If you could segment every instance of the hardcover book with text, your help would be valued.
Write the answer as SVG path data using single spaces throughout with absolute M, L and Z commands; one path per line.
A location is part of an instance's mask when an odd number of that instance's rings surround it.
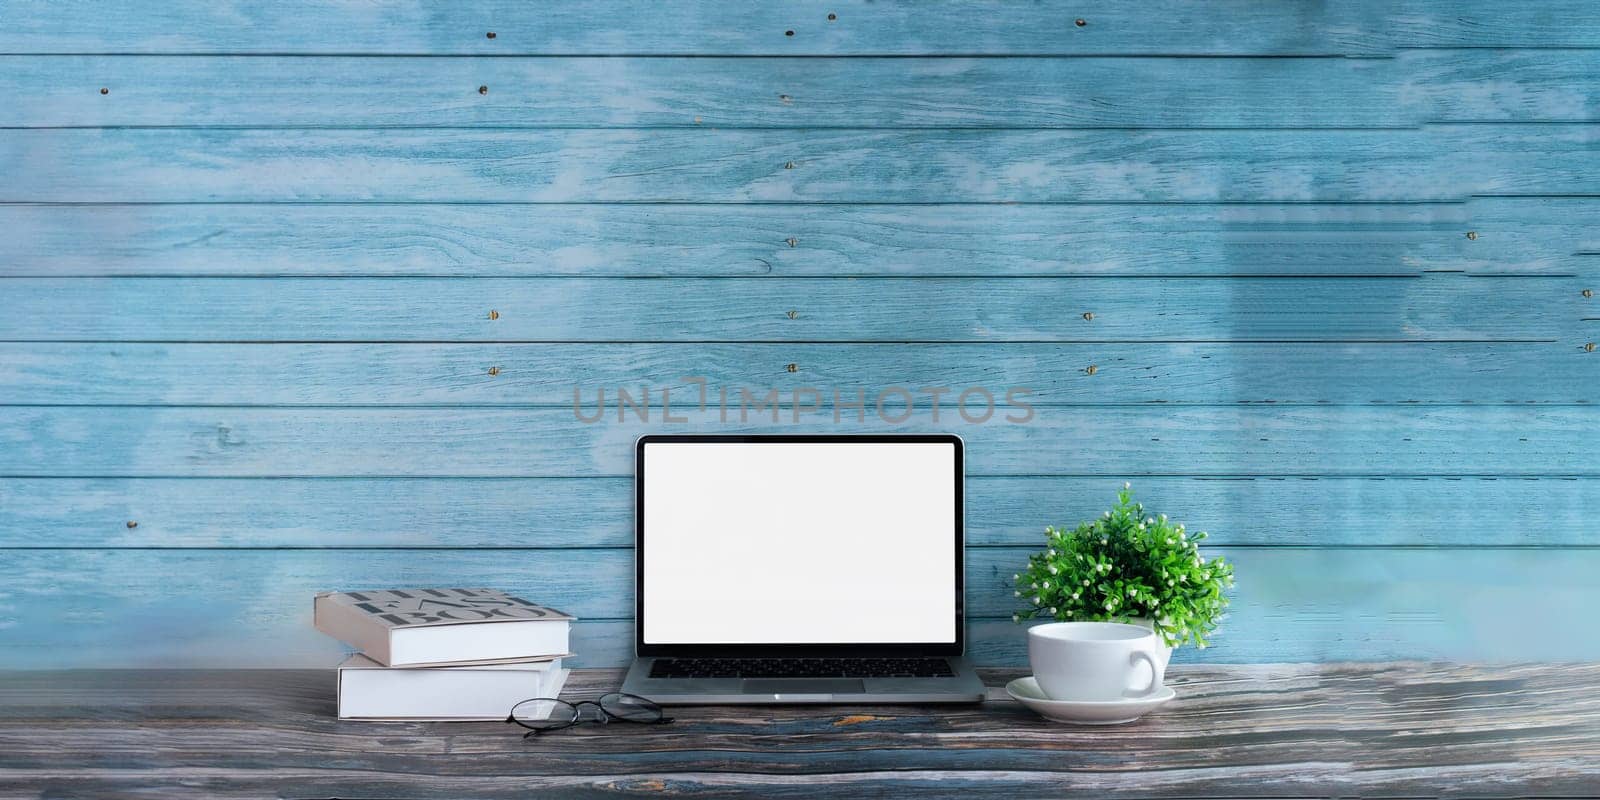
M 558 696 L 570 671 L 562 667 L 560 660 L 469 666 L 422 668 L 386 668 L 363 655 L 353 655 L 338 667 L 338 715 L 339 719 L 438 721 L 503 721 L 514 705 L 526 699 Z M 553 704 L 546 703 L 526 712 L 532 717 L 548 715 Z
M 318 593 L 314 601 L 314 625 L 320 631 L 349 644 L 379 664 L 390 667 L 439 665 L 481 664 L 568 656 L 571 616 L 497 590 L 476 588 L 442 588 Z

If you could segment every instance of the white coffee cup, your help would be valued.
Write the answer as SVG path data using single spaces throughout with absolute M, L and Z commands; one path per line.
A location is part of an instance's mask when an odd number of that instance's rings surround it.
M 1111 622 L 1061 622 L 1035 626 L 1028 630 L 1029 656 L 1035 679 L 1046 696 L 1057 701 L 1112 701 L 1153 696 L 1163 688 L 1164 669 L 1161 643 L 1152 630 L 1136 625 Z

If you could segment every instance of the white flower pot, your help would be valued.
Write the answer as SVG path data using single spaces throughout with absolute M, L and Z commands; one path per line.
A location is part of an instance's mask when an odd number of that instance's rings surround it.
M 1157 659 L 1160 664 L 1163 671 L 1167 668 L 1173 649 L 1171 646 L 1163 646 L 1160 649 Z M 1141 617 L 1128 619 L 1129 623 L 1141 626 L 1153 630 L 1153 622 L 1149 618 Z

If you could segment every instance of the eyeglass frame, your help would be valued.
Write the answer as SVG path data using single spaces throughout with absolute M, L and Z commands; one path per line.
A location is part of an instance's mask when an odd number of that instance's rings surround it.
M 541 734 L 563 730 L 589 722 L 597 722 L 603 725 L 609 724 L 614 721 L 646 725 L 671 724 L 674 719 L 665 715 L 665 709 L 658 703 L 642 696 L 621 692 L 613 692 L 602 695 L 596 700 L 569 701 L 558 698 L 538 697 L 525 699 L 513 705 L 504 723 L 515 724 L 527 730 L 521 738 L 527 739 Z M 514 713 L 515 708 L 526 703 L 542 701 L 568 705 L 574 709 L 574 715 L 571 721 L 550 727 L 536 728 L 517 719 Z M 606 699 L 613 696 L 639 700 L 655 708 L 660 716 L 653 720 L 635 720 L 608 712 L 601 703 Z M 581 710 L 586 706 L 594 706 L 598 712 L 595 719 L 585 719 Z

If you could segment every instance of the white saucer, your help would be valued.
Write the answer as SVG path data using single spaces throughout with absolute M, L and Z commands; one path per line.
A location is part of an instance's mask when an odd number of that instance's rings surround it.
M 1051 721 L 1087 725 L 1108 725 L 1132 722 L 1174 698 L 1176 692 L 1169 686 L 1165 686 L 1151 697 L 1106 701 L 1055 701 L 1045 696 L 1033 676 L 1015 679 L 1006 685 L 1006 691 L 1015 700 Z

